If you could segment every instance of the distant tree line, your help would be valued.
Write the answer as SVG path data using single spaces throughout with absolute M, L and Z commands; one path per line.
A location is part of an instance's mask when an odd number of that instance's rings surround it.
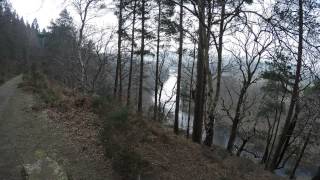
M 38 59 L 40 54 L 38 53 L 40 48 L 40 42 L 38 37 L 38 33 L 39 27 L 36 20 L 31 24 L 26 23 L 24 19 L 17 14 L 6 0 L 1 0 L 0 3 L 0 65 L 0 80 L 5 80 L 14 75 L 22 72 L 26 70 L 31 64 L 31 59 Z

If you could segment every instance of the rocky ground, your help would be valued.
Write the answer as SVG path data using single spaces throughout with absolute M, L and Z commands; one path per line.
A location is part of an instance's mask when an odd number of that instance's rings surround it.
M 18 84 L 22 82 L 22 76 L 18 76 L 2 85 L 0 88 L 0 180 L 17 180 L 22 179 L 39 180 L 74 179 L 79 180 L 84 179 L 88 180 L 95 179 L 100 180 L 111 179 L 110 170 L 108 170 L 108 163 L 105 163 L 103 159 L 98 161 L 85 155 L 83 147 L 80 147 L 73 143 L 72 140 L 64 130 L 58 123 L 53 123 L 48 117 L 47 111 L 36 108 L 38 105 L 38 98 L 32 94 L 24 91 L 18 88 Z

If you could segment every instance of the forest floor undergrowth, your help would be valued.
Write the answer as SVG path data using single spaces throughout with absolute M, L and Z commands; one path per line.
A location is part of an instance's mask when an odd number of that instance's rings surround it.
M 158 122 L 139 116 L 110 99 L 96 96 L 86 96 L 47 80 L 42 79 L 37 82 L 32 82 L 30 78 L 26 78 L 21 85 L 25 92 L 18 90 L 21 94 L 19 99 L 31 98 L 34 94 L 39 100 L 27 103 L 29 108 L 24 109 L 24 113 L 38 114 L 42 116 L 33 122 L 32 129 L 36 129 L 38 133 L 27 137 L 36 137 L 41 135 L 41 140 L 37 144 L 37 148 L 23 147 L 34 154 L 37 149 L 42 149 L 39 154 L 44 154 L 53 159 L 66 170 L 70 179 L 86 179 L 90 180 L 101 179 L 129 179 L 190 180 L 269 180 L 284 179 L 265 170 L 260 166 L 247 159 L 229 155 L 224 149 L 216 146 L 209 148 L 194 143 L 182 136 L 173 135 L 172 129 L 165 127 Z M 23 135 L 16 137 L 21 141 L 26 141 Z M 37 143 L 31 141 L 27 144 L 35 145 Z M 30 121 L 22 122 L 30 125 Z

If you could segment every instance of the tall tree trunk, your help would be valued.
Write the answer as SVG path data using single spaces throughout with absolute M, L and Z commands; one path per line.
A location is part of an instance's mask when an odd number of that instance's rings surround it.
M 141 25 L 142 29 L 141 40 L 141 55 L 140 70 L 139 87 L 138 107 L 138 113 L 141 113 L 141 115 L 143 111 L 142 107 L 143 99 L 143 81 L 144 71 L 143 73 L 144 67 L 144 60 L 145 44 L 144 45 L 145 37 L 145 0 L 142 0 L 142 20 Z
M 81 74 L 81 91 L 84 92 L 85 90 L 85 64 L 82 57 L 82 48 L 83 38 L 83 34 L 85 26 L 87 14 L 87 7 L 84 12 L 84 17 L 81 16 L 81 26 L 79 32 L 79 38 L 77 46 L 77 50 L 78 58 L 80 66 Z
M 134 47 L 135 41 L 134 43 L 135 37 L 135 30 L 136 16 L 136 12 L 137 0 L 134 0 L 133 14 L 132 25 L 132 29 L 131 46 L 131 50 L 130 61 L 129 74 L 129 78 L 127 94 L 127 106 L 131 105 L 130 104 L 131 98 L 131 93 L 132 79 L 133 63 L 134 51 Z
M 174 133 L 177 134 L 178 134 L 179 130 L 179 116 L 180 104 L 181 78 L 182 65 L 183 51 L 183 33 L 184 35 L 183 28 L 183 0 L 180 0 L 180 20 L 179 29 L 180 33 L 179 42 L 179 56 L 178 69 L 177 82 L 176 101 L 175 112 L 174 129 Z
M 83 61 L 81 49 L 81 45 L 79 46 L 78 47 L 78 57 L 80 65 L 81 71 L 81 91 L 84 92 L 85 90 L 85 83 L 86 85 L 85 80 L 85 63 Z
M 227 150 L 231 153 L 232 153 L 234 144 L 236 139 L 237 131 L 239 123 L 240 123 L 241 109 L 244 99 L 244 97 L 246 93 L 248 85 L 245 83 L 244 83 L 239 96 L 236 108 L 235 115 L 233 119 L 233 122 L 230 134 L 229 140 L 227 146 Z M 247 81 L 250 82 L 250 80 Z
M 194 69 L 196 58 L 196 45 L 194 45 L 193 56 L 194 60 L 193 58 L 191 73 L 190 81 L 189 96 L 188 114 L 187 129 L 187 138 L 189 138 L 190 134 L 190 129 L 191 113 L 191 107 L 193 96 L 192 98 L 193 90 L 193 83 L 194 73 Z
M 294 110 L 294 108 L 299 97 L 299 85 L 300 81 L 302 64 L 303 46 L 303 22 L 304 24 L 303 15 L 303 0 L 299 0 L 299 39 L 298 54 L 296 70 L 295 76 L 295 80 L 292 92 L 290 105 L 289 106 L 287 115 L 283 130 L 281 134 L 280 139 L 275 150 L 275 152 L 269 166 L 268 165 L 268 169 L 272 171 L 276 169 L 277 163 L 279 159 L 279 157 L 283 149 L 283 142 L 286 142 L 287 138 L 291 138 L 288 135 L 289 130 Z
M 155 87 L 154 108 L 154 120 L 156 120 L 157 122 L 158 108 L 158 98 L 159 76 L 159 60 L 160 42 L 160 37 L 161 19 L 161 1 L 159 0 L 157 1 L 158 5 L 158 19 L 157 36 L 157 44 L 156 61 L 156 68 Z
M 312 130 L 311 128 L 308 133 L 307 137 L 302 148 L 298 158 L 292 171 L 290 175 L 290 179 L 294 179 L 295 173 L 299 165 L 304 154 L 306 148 L 309 143 Z
M 122 88 L 120 84 L 120 89 L 118 93 L 118 82 L 119 80 L 121 85 L 121 73 L 122 69 L 121 64 L 121 53 L 122 35 L 122 26 L 123 22 L 122 14 L 123 4 L 123 0 L 120 0 L 119 5 L 119 9 L 118 26 L 118 47 L 117 56 L 116 73 L 115 77 L 114 92 L 114 96 L 118 95 L 118 96 L 121 102 L 121 100 Z
M 236 154 L 236 156 L 238 156 L 239 157 L 244 149 L 248 141 L 248 139 L 244 139 Z
M 299 100 L 296 103 L 295 109 L 295 113 L 292 119 L 292 122 L 290 123 L 287 135 L 288 138 L 286 140 L 283 144 L 283 147 L 277 162 L 276 166 L 279 166 L 284 157 L 285 154 L 290 144 L 290 140 L 292 135 L 293 135 L 296 124 L 298 117 L 298 115 L 300 111 Z
M 206 42 L 207 44 L 207 39 L 205 27 L 203 23 L 201 22 L 205 22 L 205 5 L 204 1 L 198 1 L 197 4 L 198 4 L 199 16 L 199 40 L 198 51 L 197 72 L 196 94 L 195 100 L 194 117 L 193 128 L 193 132 L 192 137 L 193 141 L 197 143 L 201 143 L 202 139 L 203 118 L 204 112 L 204 105 L 205 95 L 204 93 L 206 81 L 205 74 L 205 56 L 207 49 L 206 50 L 207 47 Z
M 278 114 L 278 109 L 275 109 L 274 121 L 273 122 L 270 128 L 270 126 L 269 126 L 267 138 L 266 142 L 266 146 L 264 152 L 264 154 L 261 161 L 262 164 L 267 162 L 268 157 L 270 150 L 271 141 L 272 141 L 276 125 Z
M 123 72 L 122 74 L 123 69 L 122 65 L 122 61 L 120 58 L 119 69 L 119 85 L 118 98 L 121 104 L 122 104 L 122 96 L 123 88 L 122 81 L 123 83 L 122 79 L 123 81 L 122 76 Z
M 159 83 L 160 89 L 159 90 L 158 105 L 158 109 L 159 109 L 161 113 L 165 113 L 161 111 L 161 100 L 163 89 L 164 84 L 161 82 Z
M 281 101 L 281 106 L 279 114 L 277 118 L 277 123 L 274 136 L 272 142 L 269 154 L 268 155 L 267 162 L 266 160 L 266 165 L 265 167 L 267 168 L 271 157 L 273 153 L 276 140 L 278 136 L 279 129 L 281 117 L 284 109 L 283 108 L 282 104 L 284 103 L 284 99 L 285 99 L 286 94 L 285 92 L 282 96 Z
M 92 81 L 91 92 L 92 93 L 96 92 L 95 91 L 96 83 L 101 73 L 104 69 L 104 64 L 101 64 L 100 62 L 98 69 L 95 74 Z
M 79 32 L 79 38 L 77 46 L 78 59 L 81 67 L 81 89 L 83 93 L 85 91 L 86 81 L 86 64 L 83 59 L 82 54 L 82 45 L 84 38 L 84 30 L 86 25 L 88 13 L 90 7 L 94 1 L 92 0 L 86 2 L 84 9 L 81 9 L 81 7 L 79 7 L 80 9 L 79 16 L 80 14 L 81 24 Z
M 210 146 L 211 146 L 213 142 L 214 132 L 214 126 L 216 110 L 220 96 L 221 83 L 222 69 L 222 63 L 223 43 L 224 29 L 225 9 L 225 2 L 226 1 L 222 0 L 222 4 L 220 16 L 221 22 L 220 21 L 219 33 L 219 37 L 217 50 L 218 54 L 217 71 L 216 88 L 215 95 L 213 99 L 212 100 L 213 90 L 213 80 L 210 67 L 209 66 L 209 58 L 208 61 L 208 78 L 209 84 L 208 82 L 209 88 L 209 102 L 210 100 L 209 107 L 209 121 L 206 128 L 206 137 L 204 143 L 205 145 Z

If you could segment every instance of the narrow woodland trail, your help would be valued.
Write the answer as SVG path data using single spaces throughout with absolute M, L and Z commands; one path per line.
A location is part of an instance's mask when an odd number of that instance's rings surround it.
M 80 156 L 76 149 L 68 140 L 61 128 L 50 123 L 45 112 L 31 110 L 37 99 L 34 96 L 19 89 L 18 85 L 22 80 L 22 76 L 18 76 L 3 84 L 0 88 L 0 180 L 12 180 L 27 179 L 34 180 L 77 179 L 89 180 L 111 179 L 107 173 L 98 168 L 102 165 L 86 157 Z
M 0 179 L 21 179 L 22 176 L 21 171 L 22 159 L 20 158 L 14 143 L 13 134 L 16 133 L 11 131 L 14 126 L 12 123 L 13 112 L 11 112 L 16 110 L 16 108 L 10 110 L 10 105 L 12 100 L 12 96 L 16 93 L 16 88 L 17 84 L 22 80 L 20 76 L 13 79 L 6 83 L 0 87 Z

